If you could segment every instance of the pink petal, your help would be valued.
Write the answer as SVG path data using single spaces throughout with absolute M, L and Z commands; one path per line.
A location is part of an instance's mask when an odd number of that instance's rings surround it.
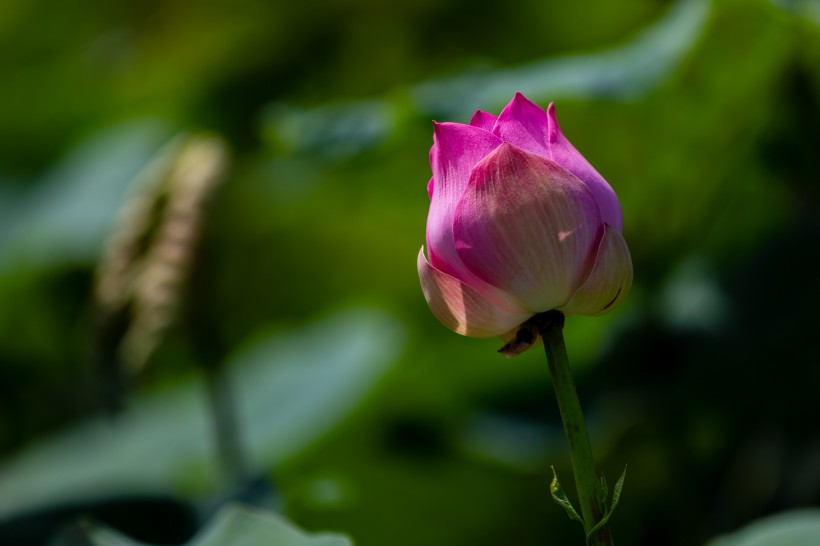
M 496 337 L 508 332 L 527 320 L 532 314 L 522 309 L 511 312 L 497 307 L 470 286 L 430 265 L 426 259 L 423 247 L 418 256 L 417 266 L 423 292 L 431 310 L 438 320 L 450 329 L 462 335 L 479 338 Z
M 552 161 L 527 152 L 505 143 L 475 167 L 470 184 L 455 212 L 454 233 L 458 255 L 469 270 L 488 283 L 510 295 L 523 307 L 534 313 L 550 310 L 566 303 L 585 278 L 591 267 L 603 229 L 596 203 L 591 193 L 581 181 Z
M 621 234 L 623 227 L 623 220 L 621 208 L 615 193 L 606 181 L 574 147 L 562 133 L 558 124 L 553 103 L 549 104 L 547 114 L 549 125 L 549 157 L 554 161 L 579 178 L 591 191 L 598 205 L 603 220 Z
M 549 124 L 544 110 L 524 97 L 521 93 L 517 93 L 512 100 L 501 113 L 493 129 L 493 133 L 519 148 L 546 158 L 550 158 L 548 144 Z
M 559 309 L 568 314 L 599 315 L 605 314 L 617 307 L 626 296 L 631 286 L 633 278 L 633 271 L 630 253 L 624 238 L 613 228 L 606 225 L 592 270 L 582 286 L 576 291 L 569 303 Z
M 453 216 L 456 205 L 467 187 L 471 171 L 476 164 L 502 143 L 498 137 L 480 128 L 454 123 L 435 124 L 434 143 L 430 156 L 434 182 L 427 222 L 427 244 L 431 262 L 437 268 L 449 274 L 468 282 L 474 277 L 466 269 L 461 262 L 455 249 L 452 230 Z
M 434 177 L 431 177 L 428 183 L 427 188 L 428 198 L 432 199 L 434 188 Z
M 470 121 L 470 125 L 484 129 L 491 132 L 498 118 L 495 116 L 487 113 L 480 110 L 477 110 Z

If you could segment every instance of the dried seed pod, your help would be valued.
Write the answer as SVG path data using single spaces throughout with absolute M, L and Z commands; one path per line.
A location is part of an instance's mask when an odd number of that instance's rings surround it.
M 97 346 L 97 365 L 117 378 L 124 371 L 131 376 L 143 369 L 167 330 L 176 320 L 199 242 L 208 200 L 223 179 L 226 171 L 228 158 L 226 147 L 221 139 L 211 136 L 180 137 L 168 145 L 139 177 L 136 190 L 123 207 L 118 224 L 107 241 L 98 269 L 95 296 L 98 317 Z M 115 379 L 112 386 L 117 387 L 121 382 Z

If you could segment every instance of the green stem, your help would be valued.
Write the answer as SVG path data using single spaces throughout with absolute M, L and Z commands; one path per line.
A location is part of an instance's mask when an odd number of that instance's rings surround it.
M 532 320 L 543 340 L 548 364 L 567 440 L 585 531 L 587 535 L 602 518 L 604 513 L 600 498 L 600 483 L 597 477 L 590 443 L 580 403 L 570 369 L 563 334 L 564 317 L 562 313 L 553 310 L 535 316 Z M 613 544 L 608 525 L 604 525 L 590 537 L 588 544 L 595 546 L 609 546 Z

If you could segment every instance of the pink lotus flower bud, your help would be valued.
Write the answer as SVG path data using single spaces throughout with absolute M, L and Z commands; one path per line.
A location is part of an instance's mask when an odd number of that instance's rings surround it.
M 454 123 L 435 123 L 430 159 L 433 175 L 427 189 L 431 200 L 426 233 L 428 260 L 422 247 L 418 257 L 418 270 L 424 295 L 434 315 L 451 330 L 470 337 L 491 337 L 509 335 L 535 314 L 555 309 L 565 314 L 600 315 L 612 310 L 625 298 L 634 277 L 629 250 L 621 234 L 623 222 L 620 205 L 611 187 L 561 133 L 552 103 L 546 112 L 518 93 L 497 117 L 477 110 L 469 125 Z

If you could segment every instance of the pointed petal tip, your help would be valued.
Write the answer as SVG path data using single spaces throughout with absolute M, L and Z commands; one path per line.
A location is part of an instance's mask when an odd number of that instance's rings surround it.
M 427 262 L 424 251 L 425 249 L 425 245 L 421 245 L 419 252 L 417 256 L 417 265 L 421 265 L 422 261 Z
M 498 118 L 493 115 L 478 109 L 475 112 L 470 121 L 469 125 L 483 129 L 491 132 Z
M 548 106 L 547 108 L 547 112 L 548 114 L 552 119 L 557 121 L 556 116 L 555 102 L 551 101 Z
M 533 106 L 541 110 L 541 107 L 539 106 L 533 101 L 528 98 L 521 92 L 516 92 L 510 103 L 522 103 Z
M 526 98 L 522 93 L 518 92 L 499 114 L 498 121 L 493 129 L 493 133 L 498 135 L 504 140 L 524 149 L 544 157 L 549 157 L 548 140 L 549 121 L 543 108 Z
M 560 165 L 553 161 L 540 155 L 505 141 L 483 159 L 476 167 L 476 169 L 482 167 L 486 168 L 488 163 L 502 164 L 502 168 L 507 168 L 514 172 L 516 166 L 523 164 L 536 168 L 540 171 L 545 168 L 549 172 L 553 172 L 557 169 L 562 171 L 566 171 Z M 579 184 L 583 185 L 579 180 Z
M 551 102 L 547 108 L 548 126 L 549 126 L 547 138 L 551 146 L 557 143 L 562 138 L 562 134 L 556 113 L 554 102 Z

